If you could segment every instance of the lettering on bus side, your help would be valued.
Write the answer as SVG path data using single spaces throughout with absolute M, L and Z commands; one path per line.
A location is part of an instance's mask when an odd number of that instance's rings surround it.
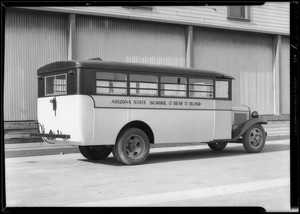
M 201 102 L 189 102 L 189 105 L 192 106 L 201 106 Z
M 166 101 L 150 101 L 150 105 L 167 105 Z
M 146 100 L 134 100 L 133 103 L 135 104 L 139 104 L 146 105 Z
M 199 101 L 180 101 L 170 100 L 166 101 L 158 100 L 138 100 L 116 99 L 112 99 L 111 102 L 111 104 L 121 104 L 119 105 L 126 104 L 132 105 L 157 106 L 183 106 L 199 107 L 201 106 L 201 102 Z
M 114 104 L 131 104 L 131 101 L 129 100 L 113 99 L 111 103 Z

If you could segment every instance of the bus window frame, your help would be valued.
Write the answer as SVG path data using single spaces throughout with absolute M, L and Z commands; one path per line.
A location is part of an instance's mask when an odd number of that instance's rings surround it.
M 169 96 L 163 95 L 162 97 L 162 95 L 159 97 L 166 98 L 188 98 L 188 94 L 186 93 L 188 93 L 187 88 L 188 90 L 188 77 L 184 76 L 185 75 L 180 75 L 176 74 L 176 75 L 169 74 L 165 75 L 167 74 L 161 74 L 160 78 L 161 77 L 169 77 L 180 78 L 184 78 L 186 83 L 175 83 L 161 82 L 161 81 L 159 82 L 160 86 L 163 85 L 182 85 L 186 86 L 186 89 L 185 90 L 169 89 L 159 89 L 162 91 L 170 91 L 185 92 L 185 96 Z
M 232 98 L 232 81 L 231 79 L 219 78 L 215 78 L 214 82 L 214 86 L 216 85 L 216 81 L 227 81 L 228 83 L 228 98 L 216 98 L 216 90 L 214 90 L 214 99 L 219 100 L 230 100 L 231 102 Z
M 135 97 L 148 97 L 169 98 L 192 99 L 220 100 L 231 101 L 232 99 L 232 80 L 227 78 L 216 77 L 212 77 L 201 75 L 187 75 L 181 74 L 159 73 L 149 72 L 145 73 L 136 71 L 130 71 L 104 69 L 106 70 L 93 69 L 95 73 L 98 72 L 102 72 L 121 73 L 126 74 L 127 80 L 128 81 L 119 80 L 122 82 L 126 82 L 127 84 L 127 93 L 121 94 L 108 94 L 110 93 L 104 94 L 105 93 L 101 94 L 96 93 L 96 84 L 95 87 L 94 95 L 101 96 L 119 96 L 124 97 L 122 96 Z M 156 76 L 158 79 L 158 88 L 156 89 L 148 89 L 150 90 L 157 90 L 157 95 L 151 95 L 131 94 L 130 91 L 131 87 L 130 86 L 131 81 L 130 78 L 131 73 L 132 74 L 147 75 Z M 161 82 L 161 78 L 162 76 L 166 76 L 186 78 L 186 84 L 179 83 L 182 85 L 187 85 L 186 90 L 181 90 L 179 91 L 184 91 L 186 92 L 186 96 L 162 96 L 162 93 L 160 93 L 164 90 L 161 88 L 161 84 L 169 84 L 167 83 L 163 83 Z M 199 79 L 206 79 L 214 81 L 212 86 L 213 88 L 213 97 L 190 97 L 189 94 L 190 79 L 194 79 L 192 78 Z M 216 98 L 216 81 L 227 81 L 228 83 L 228 98 Z M 142 82 L 149 83 L 145 81 L 140 81 L 138 82 Z M 97 80 L 95 76 L 95 84 L 98 79 Z M 124 87 L 119 87 L 122 88 L 126 88 Z M 178 91 L 180 90 L 176 90 L 174 91 Z M 138 81 L 133 81 L 136 82 Z M 155 83 L 157 82 L 152 82 Z
M 129 81 L 127 86 L 129 90 L 128 89 L 129 93 L 126 95 L 130 96 L 139 97 L 159 97 L 159 78 L 157 74 L 153 74 L 149 73 L 145 74 L 141 73 L 135 73 L 129 72 L 127 73 L 128 81 Z M 157 78 L 157 82 L 141 81 L 131 81 L 131 75 L 140 75 L 149 76 L 153 76 Z M 146 88 L 130 87 L 131 83 L 150 83 L 157 84 L 157 88 L 156 89 Z M 156 91 L 157 93 L 153 95 L 149 94 L 135 94 L 131 93 L 131 89 L 136 90 L 138 89 L 141 90 Z
M 55 73 L 51 75 L 45 75 L 44 78 L 44 95 L 45 97 L 54 96 L 59 96 L 68 95 L 68 77 L 67 73 L 63 73 L 59 72 L 60 73 Z M 50 94 L 48 93 L 47 92 L 47 78 L 54 77 L 55 77 L 55 80 L 57 76 L 61 76 L 62 75 L 66 76 L 65 77 L 66 82 L 65 85 L 63 85 L 66 89 L 64 93 L 55 93 L 55 92 Z M 54 85 L 53 87 L 53 91 L 55 91 L 54 89 Z
M 187 90 L 188 90 L 188 97 L 192 99 L 216 99 L 215 96 L 215 78 L 204 77 L 200 76 L 194 77 L 196 76 L 189 76 L 188 79 L 188 86 L 189 86 Z M 190 90 L 190 79 L 201 79 L 212 80 L 212 85 L 202 85 L 204 86 L 208 86 L 212 87 L 213 92 L 205 91 L 200 91 Z M 191 92 L 201 92 L 212 93 L 212 97 L 191 97 L 189 93 Z M 194 85 L 196 84 L 191 84 Z M 201 86 L 200 84 L 199 86 Z
M 99 71 L 95 69 L 94 68 L 95 76 L 94 82 L 95 86 L 95 91 L 94 91 L 96 95 L 116 96 L 128 96 L 128 85 L 129 83 L 128 78 L 128 74 L 120 71 L 112 72 L 108 70 L 100 71 Z M 126 83 L 126 87 L 113 87 L 101 86 L 97 86 L 97 80 L 101 81 L 110 81 L 109 79 L 105 79 L 97 78 L 97 74 L 98 72 L 101 73 L 112 73 L 125 74 L 126 78 L 126 80 L 110 80 L 114 82 L 119 82 Z M 117 94 L 111 93 L 97 93 L 97 88 L 105 88 L 109 89 L 113 88 L 120 89 L 126 89 L 126 93 L 122 94 L 118 93 Z

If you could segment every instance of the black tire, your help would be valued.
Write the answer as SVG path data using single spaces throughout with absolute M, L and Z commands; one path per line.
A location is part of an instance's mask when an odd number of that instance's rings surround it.
M 243 144 L 243 145 L 246 151 L 250 153 L 257 153 L 261 151 L 264 148 L 266 137 L 264 129 L 260 124 L 256 124 L 252 126 L 243 134 L 242 138 Z
M 91 160 L 102 160 L 109 156 L 109 155 L 111 152 L 111 148 L 104 145 L 99 145 L 101 146 L 78 146 L 79 150 L 84 157 Z
M 147 158 L 149 153 L 150 147 L 150 142 L 148 137 L 146 133 L 140 129 L 136 128 L 129 128 L 124 131 L 117 140 L 115 145 L 112 150 L 114 156 L 120 163 L 128 165 L 137 165 L 143 163 Z
M 222 150 L 227 146 L 227 142 L 216 142 L 212 143 L 208 143 L 208 145 L 212 150 L 217 151 Z

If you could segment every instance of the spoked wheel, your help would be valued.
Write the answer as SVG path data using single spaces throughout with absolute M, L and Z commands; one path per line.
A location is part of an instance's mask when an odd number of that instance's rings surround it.
M 136 128 L 129 128 L 118 138 L 116 143 L 114 147 L 113 148 L 113 153 L 115 157 L 120 163 L 128 165 L 133 165 L 140 164 L 144 162 L 148 156 L 150 148 L 150 142 L 148 137 L 145 132 L 140 129 Z
M 109 155 L 111 152 L 111 148 L 104 145 L 99 145 L 101 146 L 78 146 L 79 150 L 80 151 L 82 155 L 88 159 L 93 160 L 100 160 L 104 159 L 109 156 Z
M 212 150 L 217 151 L 222 150 L 227 146 L 227 142 L 216 142 L 212 143 L 208 143 L 208 145 Z
M 243 134 L 242 140 L 243 138 L 243 145 L 246 151 L 250 153 L 255 153 L 260 152 L 263 148 L 265 144 L 265 138 L 266 138 L 264 129 L 263 128 L 260 124 L 256 124 L 252 126 Z

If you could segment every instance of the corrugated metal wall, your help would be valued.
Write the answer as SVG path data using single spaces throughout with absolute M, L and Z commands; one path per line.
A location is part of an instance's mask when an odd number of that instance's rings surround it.
M 87 14 L 99 15 L 103 16 L 112 17 L 130 18 L 132 19 L 174 23 L 199 26 L 207 26 L 228 29 L 233 29 L 278 34 L 283 34 L 288 35 L 290 30 L 289 27 L 289 20 L 290 2 L 266 2 L 262 5 L 250 6 L 250 17 L 251 21 L 244 21 L 229 19 L 227 17 L 227 6 L 218 6 L 214 5 L 204 6 L 154 6 L 152 11 L 128 8 L 119 6 L 109 7 L 111 6 L 99 7 L 92 6 L 76 7 L 40 7 L 35 9 L 53 11 L 62 11 L 70 13 Z
M 261 114 L 273 114 L 274 105 L 273 90 L 272 59 L 272 37 L 265 34 L 248 34 L 240 32 L 201 28 L 195 28 L 194 37 L 194 48 L 195 52 L 194 59 L 195 67 L 220 71 L 232 75 L 235 79 L 233 82 L 233 104 L 236 105 L 242 104 L 250 106 L 252 110 L 256 110 Z
M 66 14 L 52 13 L 40 13 L 33 11 L 12 10 L 8 9 L 5 16 L 5 48 L 4 93 L 4 121 L 13 121 L 36 120 L 37 116 L 36 102 L 37 94 L 37 87 L 36 70 L 41 66 L 54 61 L 67 59 L 67 51 L 68 23 Z M 185 66 L 186 36 L 186 30 L 185 26 L 133 20 L 117 19 L 94 16 L 76 15 L 75 45 L 75 59 L 84 59 L 99 57 L 107 61 L 114 61 L 133 62 L 166 65 Z M 198 27 L 194 27 L 194 61 L 195 67 L 220 71 L 232 75 L 237 79 L 233 81 L 233 103 L 249 105 L 253 110 L 258 110 L 260 114 L 273 114 L 274 106 L 272 65 L 272 36 L 265 34 L 253 34 L 242 32 L 221 30 Z M 282 40 L 280 93 L 281 103 L 281 113 L 289 114 L 289 37 L 282 36 Z
M 281 112 L 279 113 L 284 114 L 290 114 L 290 41 L 289 37 L 283 36 L 281 40 L 281 55 L 280 60 L 281 58 L 280 78 L 280 92 L 281 92 L 280 96 L 280 100 L 281 104 L 280 106 Z
M 40 13 L 35 12 L 11 10 L 7 9 L 5 16 L 5 44 L 4 89 L 4 121 L 37 120 L 37 79 L 36 70 L 41 66 L 53 61 L 67 59 L 67 15 Z
M 77 47 L 76 52 L 77 54 L 76 59 L 86 59 L 96 57 L 100 57 L 106 61 L 115 61 L 143 63 L 166 65 L 185 66 L 185 30 L 183 26 L 136 21 L 117 19 L 112 19 L 88 16 L 78 16 L 76 18 L 76 35 Z

